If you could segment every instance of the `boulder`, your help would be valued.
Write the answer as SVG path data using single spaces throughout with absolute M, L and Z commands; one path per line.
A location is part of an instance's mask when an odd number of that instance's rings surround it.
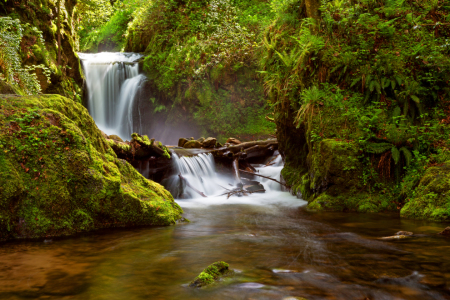
M 227 139 L 226 143 L 236 145 L 241 144 L 242 142 L 234 138 L 231 138 L 231 137 Z
M 202 146 L 203 145 L 199 142 L 195 140 L 189 140 L 191 141 L 187 141 L 184 145 L 184 148 L 201 148 Z
M 202 143 L 206 140 L 205 139 L 204 137 L 200 137 L 197 141 L 200 141 L 198 142 Z
M 229 270 L 229 265 L 223 261 L 219 261 L 212 264 L 202 271 L 189 285 L 191 287 L 202 287 L 213 283 L 223 276 L 229 276 L 235 273 L 231 270 Z
M 182 210 L 173 199 L 172 195 L 159 184 L 145 178 L 126 161 L 119 158 L 109 145 L 110 140 L 105 139 L 85 107 L 71 99 L 56 95 L 45 95 L 21 97 L 0 95 L 0 240 L 32 238 L 50 238 L 56 236 L 64 236 L 103 228 L 150 225 L 174 225 L 181 217 Z M 34 135 L 33 141 L 26 137 L 30 134 Z M 12 120 L 15 125 L 10 127 Z
M 223 146 L 223 144 L 222 144 L 218 142 L 217 141 L 215 147 L 218 148 L 224 147 Z
M 450 227 L 446 227 L 443 231 L 439 233 L 440 235 L 449 236 L 450 236 Z
M 214 148 L 214 147 L 216 144 L 216 138 L 208 137 L 207 139 L 203 141 L 202 146 L 205 148 Z
M 180 138 L 178 142 L 178 145 L 179 147 L 183 147 L 188 140 L 189 139 L 184 138 Z
M 109 139 L 115 140 L 113 141 L 124 142 L 119 136 L 115 135 L 111 135 L 110 134 Z

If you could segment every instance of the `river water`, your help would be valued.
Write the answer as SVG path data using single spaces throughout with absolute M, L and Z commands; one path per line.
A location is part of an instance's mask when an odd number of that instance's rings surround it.
M 0 245 L 0 299 L 202 299 L 292 299 L 299 297 L 312 299 L 450 299 L 450 240 L 436 234 L 446 225 L 442 224 L 401 219 L 396 215 L 387 214 L 317 213 L 308 211 L 305 207 L 306 202 L 281 191 L 278 186 L 263 180 L 267 193 L 241 197 L 214 196 L 177 200 L 185 211 L 184 216 L 192 222 L 164 227 L 106 230 L 70 238 L 30 242 L 8 242 Z M 219 259 L 228 262 L 237 275 L 206 288 L 193 290 L 186 285 L 206 267 Z M 410 239 L 387 241 L 378 238 L 392 235 L 401 230 L 412 231 L 417 235 Z M 260 172 L 272 176 L 281 170 L 282 165 L 259 168 Z M 208 182 L 205 175 L 197 188 L 202 188 Z

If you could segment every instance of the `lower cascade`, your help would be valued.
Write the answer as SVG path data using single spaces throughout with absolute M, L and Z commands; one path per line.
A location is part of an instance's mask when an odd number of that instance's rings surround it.
M 234 177 L 226 172 L 217 172 L 213 155 L 209 153 L 201 153 L 197 155 L 179 157 L 176 153 L 172 153 L 173 161 L 173 175 L 163 181 L 163 185 L 170 191 L 175 198 L 181 199 L 198 198 L 202 196 L 206 198 L 210 196 L 215 198 L 219 196 L 224 196 L 234 188 L 237 183 Z M 283 167 L 283 163 L 281 155 L 277 155 L 269 160 L 271 164 L 254 164 L 257 174 L 276 179 L 280 179 L 280 174 Z M 264 186 L 266 193 L 282 191 L 279 183 L 272 181 L 268 179 L 260 177 L 256 179 Z M 251 180 L 243 179 L 243 182 Z
M 78 53 L 82 62 L 86 79 L 88 98 L 87 103 L 89 112 L 100 129 L 109 135 L 114 134 L 119 136 L 124 139 L 129 139 L 131 134 L 135 131 L 140 131 L 140 122 L 136 122 L 140 114 L 139 110 L 136 118 L 134 111 L 134 102 L 146 77 L 139 73 L 139 64 L 136 62 L 142 55 L 134 53 L 105 53 L 92 54 Z

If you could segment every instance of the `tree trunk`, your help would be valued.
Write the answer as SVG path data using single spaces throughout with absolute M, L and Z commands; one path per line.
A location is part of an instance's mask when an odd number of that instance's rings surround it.
M 58 44 L 58 66 L 61 66 L 61 18 L 60 14 L 61 8 L 61 0 L 58 0 L 57 3 L 57 26 Z
M 319 20 L 320 16 L 319 7 L 320 9 L 320 0 L 305 0 L 306 12 L 308 18 L 312 18 L 316 20 Z

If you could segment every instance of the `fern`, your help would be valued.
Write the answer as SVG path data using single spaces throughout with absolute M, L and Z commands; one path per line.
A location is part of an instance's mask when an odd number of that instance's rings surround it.
M 400 154 L 399 150 L 395 147 L 392 147 L 391 149 L 392 157 L 394 161 L 395 164 L 397 165 L 400 159 Z
M 365 152 L 370 153 L 376 154 L 380 154 L 385 152 L 392 148 L 392 144 L 390 143 L 368 143 L 365 148 Z
M 400 150 L 400 152 L 402 152 L 404 156 L 406 161 L 406 165 L 409 166 L 412 160 L 413 156 L 410 150 L 409 150 L 405 147 L 401 147 Z

